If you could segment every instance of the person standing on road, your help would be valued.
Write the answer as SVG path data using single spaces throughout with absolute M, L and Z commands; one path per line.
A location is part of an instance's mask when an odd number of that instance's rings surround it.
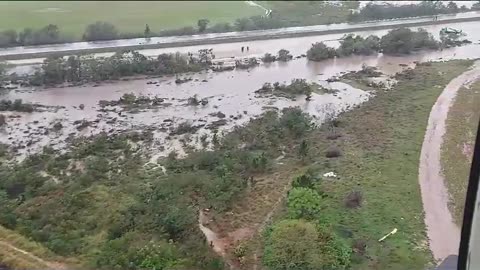
M 242 54 L 244 51 L 244 47 L 242 45 L 241 50 Z
M 247 46 L 247 53 L 249 50 L 249 46 Z

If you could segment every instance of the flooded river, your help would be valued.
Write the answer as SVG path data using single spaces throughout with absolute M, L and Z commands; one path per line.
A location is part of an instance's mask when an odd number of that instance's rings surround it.
M 74 87 L 42 89 L 24 89 L 14 90 L 4 95 L 5 99 L 21 99 L 25 101 L 50 106 L 64 106 L 64 108 L 48 109 L 42 112 L 26 113 L 8 112 L 8 125 L 0 132 L 0 141 L 18 149 L 19 158 L 25 154 L 39 151 L 43 146 L 49 145 L 59 149 L 64 148 L 68 141 L 79 136 L 90 136 L 101 132 L 116 133 L 126 130 L 153 130 L 155 138 L 151 153 L 157 156 L 167 155 L 172 149 L 182 153 L 186 146 L 201 148 L 199 137 L 207 133 L 211 142 L 212 125 L 218 126 L 220 132 L 230 130 L 269 109 L 279 109 L 291 106 L 299 106 L 321 121 L 323 117 L 323 105 L 332 103 L 337 112 L 350 108 L 367 100 L 372 94 L 340 82 L 327 83 L 327 79 L 345 72 L 360 70 L 363 65 L 375 66 L 386 75 L 391 75 L 419 61 L 476 58 L 480 57 L 479 35 L 475 30 L 475 23 L 461 23 L 451 26 L 468 32 L 467 38 L 475 42 L 466 46 L 436 51 L 421 52 L 401 57 L 385 56 L 381 54 L 372 56 L 356 56 L 326 60 L 321 62 L 310 62 L 303 58 L 296 59 L 286 63 L 263 64 L 250 70 L 236 70 L 217 73 L 209 71 L 196 74 L 182 74 L 181 77 L 192 77 L 192 81 L 176 85 L 174 76 L 151 79 L 143 79 Z M 275 52 L 282 48 L 290 50 L 293 55 L 304 54 L 312 42 L 325 41 L 331 46 L 338 46 L 338 39 L 342 35 L 327 35 L 319 37 L 309 37 L 212 45 L 214 53 L 223 58 L 243 56 L 260 56 L 267 52 Z M 254 91 L 258 89 L 266 82 L 288 82 L 295 78 L 302 78 L 339 91 L 335 94 L 314 94 L 311 101 L 306 101 L 303 96 L 296 99 L 256 97 Z M 119 107 L 103 109 L 99 104 L 100 100 L 117 100 L 126 93 L 166 99 L 160 106 L 133 112 L 123 110 Z M 199 128 L 196 133 L 189 135 L 170 135 L 172 129 L 186 121 Z M 143 51 L 146 55 L 153 55 L 165 52 L 179 51 L 183 52 L 194 51 L 205 46 L 191 46 L 178 48 Z M 208 104 L 195 106 L 188 105 L 187 99 L 194 96 L 208 100 Z M 444 26 L 437 25 L 427 27 L 428 31 L 436 33 Z M 64 127 L 58 131 L 52 131 L 52 126 L 59 121 Z M 240 46 L 250 46 L 250 52 L 243 54 L 239 51 Z M 90 121 L 88 126 L 82 129 L 77 127 L 82 120 Z M 358 32 L 366 36 L 370 34 L 382 35 L 382 31 Z M 224 119 L 211 115 L 219 112 L 226 114 Z

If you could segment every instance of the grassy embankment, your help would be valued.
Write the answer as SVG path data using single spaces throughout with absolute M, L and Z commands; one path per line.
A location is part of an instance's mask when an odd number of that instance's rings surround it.
M 425 265 L 430 261 L 430 253 L 427 248 L 418 178 L 419 155 L 430 110 L 443 88 L 452 79 L 464 71 L 473 62 L 467 61 L 453 61 L 446 63 L 434 63 L 430 66 L 423 65 L 416 68 L 412 76 L 402 78 L 392 91 L 383 92 L 357 110 L 347 113 L 340 118 L 341 123 L 339 131 L 343 136 L 335 142 L 327 142 L 324 131 L 320 130 L 311 140 L 318 142 L 317 147 L 319 153 L 323 152 L 329 144 L 336 144 L 344 155 L 330 163 L 331 170 L 336 172 L 341 179 L 334 181 L 326 181 L 320 185 L 319 190 L 328 196 L 325 199 L 324 217 L 332 224 L 339 224 L 339 230 L 349 230 L 354 240 L 361 239 L 367 241 L 366 259 L 359 259 L 357 269 L 425 269 Z M 358 190 L 363 193 L 364 202 L 362 207 L 356 211 L 344 208 L 344 197 L 350 192 Z M 399 232 L 383 243 L 376 241 L 396 227 Z M 323 158 L 316 161 L 320 164 L 326 162 Z
M 13 231 L 7 229 L 0 225 L 0 265 L 3 264 L 13 269 L 47 269 L 61 267 L 64 260 L 57 256 L 52 252 L 41 245 L 28 239 Z
M 444 174 L 448 189 L 451 196 L 450 208 L 457 224 L 461 224 L 463 215 L 464 205 L 470 169 L 478 123 L 480 116 L 480 111 L 477 109 L 480 108 L 480 82 L 475 82 L 469 88 L 463 87 L 460 89 L 449 111 L 446 126 L 446 131 L 442 148 L 441 160 Z
M 379 92 L 376 97 L 352 111 L 345 113 L 339 118 L 340 124 L 336 131 L 343 136 L 335 140 L 325 139 L 329 133 L 324 127 L 313 132 L 308 139 L 312 144 L 313 168 L 320 174 L 333 171 L 340 177 L 335 180 L 324 180 L 316 186 L 323 198 L 321 219 L 317 222 L 329 224 L 352 244 L 363 241 L 367 244 L 364 252 L 357 251 L 352 258 L 352 269 L 424 269 L 433 261 L 428 247 L 423 216 L 423 211 L 418 182 L 418 172 L 420 151 L 430 110 L 440 93 L 449 81 L 467 69 L 473 63 L 469 61 L 451 61 L 444 63 L 435 63 L 418 66 L 413 73 L 399 79 L 399 83 L 391 91 Z M 352 209 L 345 207 L 345 198 L 351 191 L 360 191 L 364 197 L 360 208 Z M 334 159 L 324 158 L 324 152 L 334 144 L 342 151 L 342 156 Z M 261 240 L 254 238 L 253 242 L 248 243 L 250 253 L 262 246 Z M 397 233 L 380 244 L 377 240 L 395 228 L 399 229 Z M 279 210 L 274 220 L 281 219 L 285 212 Z M 249 256 L 246 270 L 254 259 Z
M 260 8 L 248 5 L 242 1 L 160 1 L 156 2 L 144 1 L 124 1 L 113 4 L 106 1 L 84 2 L 76 1 L 6 1 L 0 3 L 0 30 L 15 29 L 20 31 L 27 27 L 37 28 L 50 24 L 55 24 L 59 26 L 60 30 L 75 38 L 80 39 L 87 25 L 99 21 L 106 21 L 114 24 L 122 32 L 142 33 L 147 23 L 153 32 L 186 26 L 196 26 L 199 19 L 206 18 L 210 20 L 212 24 L 220 22 L 232 22 L 238 18 L 264 14 Z

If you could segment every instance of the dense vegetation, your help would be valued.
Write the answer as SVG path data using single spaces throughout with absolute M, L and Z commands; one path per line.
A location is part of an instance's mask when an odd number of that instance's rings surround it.
M 264 83 L 263 87 L 254 92 L 260 95 L 273 95 L 283 97 L 292 98 L 292 99 L 299 95 L 305 95 L 307 99 L 310 99 L 312 92 L 320 86 L 315 83 L 309 83 L 304 79 L 293 79 L 289 84 L 281 84 L 278 82 L 272 83 L 274 84 L 268 83 Z
M 22 99 L 17 99 L 12 102 L 11 100 L 6 100 L 2 99 L 1 101 L 0 99 L 0 111 L 9 111 L 28 112 L 33 112 L 34 108 L 32 104 L 28 103 L 23 103 Z
M 459 32 L 450 32 L 443 30 L 440 33 L 440 41 L 438 41 L 428 32 L 421 28 L 414 32 L 408 28 L 398 28 L 389 31 L 388 33 L 380 38 L 376 36 L 372 35 L 365 38 L 358 35 L 350 34 L 344 36 L 340 42 L 340 47 L 336 50 L 328 46 L 321 42 L 313 44 L 311 48 L 307 51 L 307 58 L 312 61 L 320 61 L 331 58 L 336 56 L 341 57 L 352 55 L 370 55 L 376 53 L 381 53 L 393 55 L 402 54 L 407 54 L 424 49 L 436 50 L 436 49 L 462 45 L 471 41 L 459 39 L 464 35 Z
M 130 51 L 120 52 L 110 57 L 96 58 L 90 55 L 84 56 L 71 56 L 66 59 L 62 57 L 50 57 L 45 60 L 40 69 L 33 74 L 29 79 L 30 84 L 35 85 L 51 85 L 60 84 L 65 82 L 74 83 L 79 83 L 119 79 L 121 77 L 137 75 L 160 75 L 181 73 L 199 71 L 206 67 L 210 64 L 208 56 L 211 53 L 207 50 L 200 50 L 198 59 L 192 55 L 186 57 L 178 53 L 174 54 L 161 54 L 156 58 L 149 58 L 135 51 Z
M 298 108 L 283 109 L 281 116 L 275 111 L 266 112 L 262 117 L 250 122 L 246 127 L 238 128 L 221 140 L 211 138 L 215 151 L 194 151 L 186 159 L 177 159 L 174 152 L 160 162 L 167 168 L 167 175 L 159 168 L 144 166 L 148 159 L 140 145 L 148 145 L 152 137 L 144 133 L 126 133 L 118 136 L 100 135 L 92 140 L 84 139 L 75 141 L 70 151 L 63 155 L 46 147 L 42 153 L 30 156 L 18 165 L 0 165 L 0 219 L 1 225 L 19 232 L 43 244 L 58 255 L 77 258 L 80 265 L 105 269 L 223 269 L 223 262 L 213 254 L 198 227 L 198 209 L 209 208 L 212 213 L 221 214 L 229 210 L 234 202 L 247 192 L 248 178 L 269 172 L 274 157 L 280 154 L 279 147 L 285 143 L 298 143 L 312 128 L 311 118 Z
M 288 50 L 282 49 L 278 51 L 277 55 L 273 55 L 269 53 L 267 53 L 262 57 L 262 61 L 266 63 L 274 62 L 277 61 L 286 62 L 292 60 L 293 57 Z
M 338 23 L 348 21 L 354 22 L 409 17 L 464 12 L 469 10 L 463 6 L 459 7 L 452 1 L 446 5 L 440 2 L 423 1 L 419 4 L 401 5 L 381 5 L 374 3 L 369 3 L 358 12 L 351 12 L 359 5 L 354 1 L 349 1 L 336 5 L 322 1 L 301 1 L 295 2 L 273 1 L 262 3 L 273 10 L 269 16 L 254 16 L 237 19 L 232 23 L 220 22 L 222 23 L 210 24 L 209 18 L 200 18 L 194 26 L 186 26 L 174 29 L 169 29 L 156 32 L 152 31 L 148 23 L 144 28 L 134 32 L 122 32 L 112 23 L 99 21 L 88 25 L 83 32 L 82 39 L 86 41 L 108 40 L 122 38 L 148 38 L 156 36 L 191 35 L 195 34 L 270 29 L 293 26 Z M 0 32 L 0 47 L 18 46 L 61 43 L 76 40 L 60 31 L 61 26 L 50 24 L 39 29 L 27 28 L 21 31 L 7 30 Z M 479 9 L 479 4 L 473 6 L 472 10 Z

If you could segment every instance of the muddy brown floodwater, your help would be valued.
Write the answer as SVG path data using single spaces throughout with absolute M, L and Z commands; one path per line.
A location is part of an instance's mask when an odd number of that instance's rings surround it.
M 451 81 L 445 88 L 442 93 L 438 98 L 431 110 L 425 135 L 421 151 L 419 173 L 419 180 L 422 198 L 425 214 L 425 221 L 430 248 L 436 261 L 440 261 L 453 254 L 458 254 L 458 250 L 460 239 L 460 230 L 454 222 L 448 207 L 449 196 L 446 188 L 444 179 L 441 173 L 440 155 L 442 142 L 445 131 L 445 123 L 448 113 L 450 107 L 458 90 L 462 87 L 471 83 L 480 77 L 480 62 L 476 62 L 473 68 L 465 72 Z
M 17 113 L 13 112 L 5 113 L 8 117 L 7 125 L 0 134 L 0 142 L 14 146 L 20 155 L 37 152 L 44 146 L 48 145 L 58 149 L 64 149 L 68 138 L 93 135 L 102 132 L 115 133 L 131 129 L 138 130 L 153 129 L 155 141 L 152 150 L 154 157 L 164 156 L 174 149 L 182 154 L 185 146 L 200 148 L 199 138 L 204 134 L 210 136 L 213 132 L 206 127 L 221 119 L 209 115 L 220 111 L 226 115 L 226 122 L 219 127 L 220 132 L 230 130 L 235 126 L 244 124 L 268 109 L 280 109 L 291 106 L 299 106 L 321 121 L 322 117 L 321 107 L 332 102 L 337 112 L 350 108 L 367 100 L 370 94 L 340 82 L 327 83 L 327 79 L 349 71 L 361 70 L 362 65 L 375 66 L 387 75 L 391 75 L 407 67 L 412 67 L 416 61 L 445 60 L 456 58 L 480 57 L 480 46 L 476 44 L 439 51 L 421 52 L 402 57 L 378 55 L 340 58 L 314 63 L 302 58 L 285 63 L 278 62 L 262 65 L 250 70 L 237 70 L 217 73 L 211 72 L 203 72 L 195 74 L 184 74 L 179 77 L 191 77 L 192 81 L 177 85 L 174 76 L 151 79 L 134 80 L 75 87 L 40 89 L 20 89 L 9 92 L 2 98 L 11 99 L 20 99 L 29 102 L 52 106 L 66 106 L 56 112 Z M 266 82 L 288 82 L 295 78 L 303 78 L 320 84 L 325 87 L 340 90 L 337 94 L 313 95 L 312 101 L 306 102 L 302 96 L 294 101 L 283 98 L 256 98 L 254 92 Z M 110 111 L 100 111 L 99 100 L 116 100 L 126 93 L 133 93 L 137 95 L 156 96 L 163 98 L 170 105 L 131 113 L 114 108 Z M 195 134 L 170 136 L 168 131 L 185 121 L 190 121 L 193 125 L 202 126 Z M 195 95 L 209 101 L 205 106 L 186 106 L 186 99 Z M 77 130 L 78 122 L 83 120 L 92 121 L 91 125 L 81 130 Z M 62 122 L 63 128 L 57 132 L 49 132 L 55 122 Z M 84 104 L 84 110 L 79 109 L 80 104 Z

